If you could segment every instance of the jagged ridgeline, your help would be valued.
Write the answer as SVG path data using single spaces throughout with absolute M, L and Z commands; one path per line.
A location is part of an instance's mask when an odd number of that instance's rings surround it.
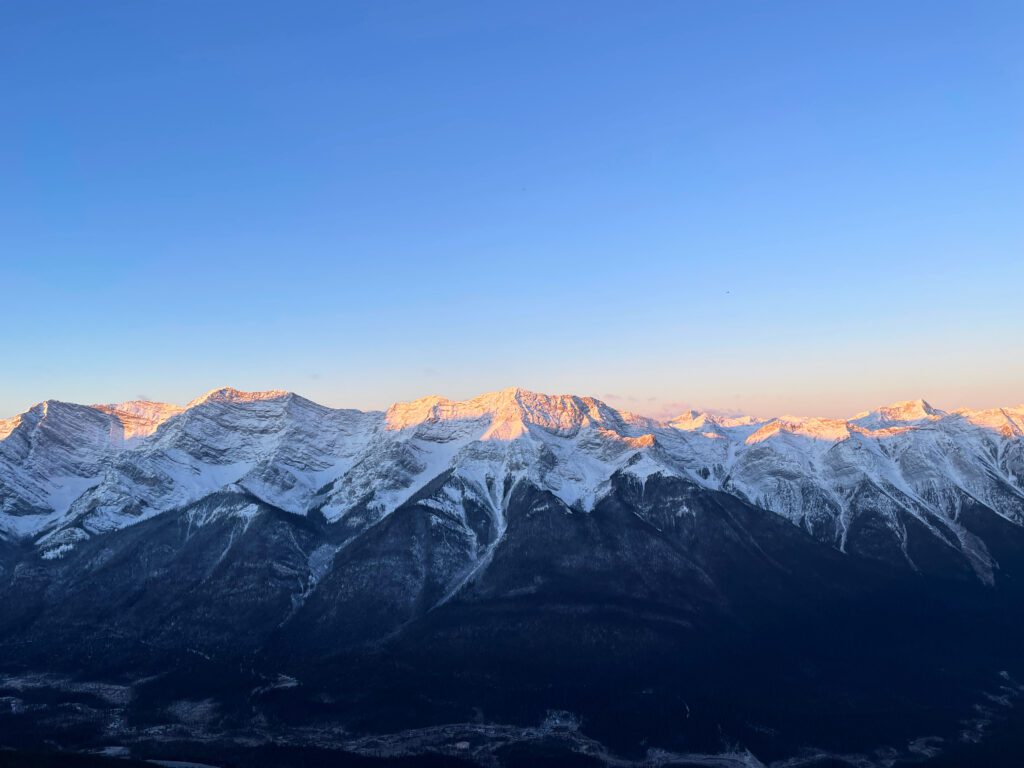
M 847 419 L 719 417 L 692 411 L 666 423 L 619 411 L 593 398 L 504 390 L 459 403 L 432 396 L 375 412 L 326 408 L 292 393 L 218 389 L 183 407 L 147 402 L 90 406 L 48 401 L 0 424 L 0 692 L 11 713 L 0 712 L 0 745 L 126 750 L 125 754 L 271 765 L 317 748 L 353 758 L 444 755 L 446 760 L 509 763 L 542 759 L 645 760 L 767 762 L 820 752 L 852 761 L 947 761 L 1011 720 L 1022 674 L 1024 551 L 1024 407 L 944 413 L 921 401 L 896 404 Z

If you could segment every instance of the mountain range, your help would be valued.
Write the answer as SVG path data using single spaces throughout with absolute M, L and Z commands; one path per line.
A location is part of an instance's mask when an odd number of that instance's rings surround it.
M 143 401 L 87 406 L 49 400 L 0 423 L 0 676 L 0 745 L 242 765 L 403 760 L 487 764 L 865 765 L 944 764 L 966 749 L 1009 749 L 993 734 L 1013 719 L 1023 677 L 1024 407 L 944 412 L 922 400 L 897 403 L 845 419 L 724 417 L 692 410 L 666 422 L 619 411 L 595 398 L 507 389 L 459 402 L 431 396 L 372 412 L 324 407 L 290 392 L 245 392 L 223 387 L 181 406 Z
M 693 410 L 665 423 L 619 411 L 594 398 L 543 395 L 512 388 L 456 403 L 436 396 L 394 405 L 384 413 L 331 409 L 284 391 L 246 393 L 225 387 L 207 393 L 183 407 L 143 401 L 87 406 L 48 400 L 0 424 L 0 536 L 32 539 L 43 557 L 59 557 L 78 542 L 197 501 L 218 490 L 232 487 L 294 515 L 321 514 L 330 523 L 378 522 L 447 471 L 460 488 L 447 505 L 454 510 L 466 495 L 483 506 L 500 539 L 508 492 L 522 481 L 550 492 L 570 508 L 586 514 L 610 489 L 617 473 L 643 484 L 651 475 L 681 479 L 703 489 L 721 491 L 780 516 L 841 551 L 900 562 L 913 569 L 928 568 L 935 558 L 952 567 L 967 566 L 989 583 L 998 564 L 963 508 L 982 507 L 1017 525 L 1024 522 L 1024 407 L 943 413 L 922 400 L 897 403 L 847 419 L 719 417 Z

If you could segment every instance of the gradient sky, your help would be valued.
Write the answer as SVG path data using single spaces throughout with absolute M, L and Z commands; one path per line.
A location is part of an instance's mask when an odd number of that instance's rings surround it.
M 370 408 L 431 393 L 462 397 L 515 384 L 540 391 L 591 394 L 632 410 L 660 415 L 693 406 L 762 413 L 844 415 L 897 399 L 925 397 L 941 408 L 1024 402 L 1024 3 L 1018 2 L 416 2 L 138 2 L 0 1 L 0 279 L 4 324 L 0 339 L 0 417 L 47 398 L 100 403 L 144 396 L 179 403 L 215 386 L 292 389 L 326 404 Z

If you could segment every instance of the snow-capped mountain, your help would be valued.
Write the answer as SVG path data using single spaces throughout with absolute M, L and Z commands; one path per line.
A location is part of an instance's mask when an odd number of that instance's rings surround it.
M 0 534 L 10 539 L 32 539 L 44 557 L 59 556 L 80 541 L 192 503 L 226 488 L 243 489 L 258 500 L 296 515 L 320 514 L 328 521 L 368 525 L 388 515 L 444 475 L 447 493 L 437 502 L 458 517 L 468 497 L 483 507 L 500 536 L 509 493 L 521 481 L 550 492 L 575 512 L 586 514 L 612 488 L 612 478 L 620 474 L 643 482 L 652 475 L 678 478 L 707 489 L 723 491 L 784 518 L 840 550 L 920 566 L 936 552 L 964 560 L 982 580 L 990 581 L 996 562 L 984 537 L 962 520 L 965 508 L 983 507 L 1016 525 L 1024 524 L 1024 407 L 945 413 L 920 400 L 897 403 L 847 419 L 721 417 L 691 411 L 665 423 L 623 412 L 590 397 L 544 395 L 513 388 L 458 402 L 435 396 L 393 405 L 385 413 L 332 409 L 283 391 L 249 393 L 228 388 L 213 390 L 182 407 L 141 401 L 88 407 L 49 400 L 0 425 Z
M 467 765 L 535 764 L 530 746 L 516 759 L 520 741 L 589 758 L 621 748 L 637 758 L 582 762 L 603 765 L 811 765 L 803 757 L 837 752 L 843 765 L 902 766 L 975 734 L 1024 693 L 1024 617 L 1024 408 L 943 413 L 922 401 L 899 403 L 845 419 L 724 417 L 692 411 L 665 422 L 624 413 L 592 398 L 508 389 L 457 402 L 431 396 L 372 412 L 326 408 L 291 393 L 216 389 L 182 407 L 146 402 L 86 406 L 48 401 L 0 425 L 0 746 L 67 743 L 83 750 L 224 764 L 278 765 L 277 748 L 350 750 L 384 760 L 429 752 Z M 855 713 L 835 729 L 819 718 L 822 711 Z

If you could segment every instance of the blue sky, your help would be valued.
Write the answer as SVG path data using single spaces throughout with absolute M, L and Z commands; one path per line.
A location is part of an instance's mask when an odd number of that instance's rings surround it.
M 0 277 L 5 320 L 0 342 L 0 416 L 49 397 L 89 403 L 147 397 L 180 403 L 213 386 L 291 389 L 328 404 L 371 408 L 433 392 L 457 398 L 514 384 L 542 391 L 591 394 L 640 412 L 663 413 L 694 406 L 772 413 L 846 414 L 892 400 L 923 396 L 942 408 L 1024 402 L 1024 4 L 1017 2 L 304 2 L 22 2 L 0 2 Z

